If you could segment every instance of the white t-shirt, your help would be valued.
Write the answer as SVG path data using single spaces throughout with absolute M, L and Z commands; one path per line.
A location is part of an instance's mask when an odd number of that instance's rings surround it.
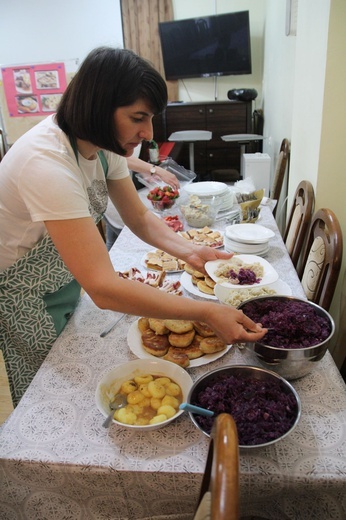
M 11 265 L 39 242 L 47 232 L 44 224 L 44 220 L 58 220 L 88 217 L 105 211 L 107 205 L 108 193 L 104 173 L 100 159 L 88 160 L 78 153 L 78 163 L 68 138 L 55 123 L 53 114 L 33 128 L 16 141 L 0 163 L 0 271 Z M 108 164 L 108 179 L 122 179 L 129 175 L 126 159 L 113 153 L 104 151 Z

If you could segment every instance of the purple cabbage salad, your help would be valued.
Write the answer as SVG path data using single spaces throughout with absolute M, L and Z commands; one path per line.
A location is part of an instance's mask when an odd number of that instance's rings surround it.
M 327 317 L 319 315 L 314 307 L 307 302 L 291 300 L 285 300 L 265 298 L 247 302 L 241 308 L 245 314 L 257 323 L 261 323 L 264 328 L 272 328 L 259 343 L 270 346 L 288 349 L 305 348 L 319 344 L 325 341 L 330 335 L 332 329 L 330 321 Z
M 261 278 L 257 278 L 255 273 L 251 269 L 245 268 L 240 268 L 238 273 L 236 272 L 232 269 L 227 273 L 230 283 L 235 283 L 241 285 L 251 285 L 258 284 L 261 280 Z
M 292 392 L 288 393 L 282 381 L 270 381 L 257 379 L 253 377 L 243 377 L 239 375 L 224 375 L 211 382 L 201 391 L 197 394 L 192 404 L 211 410 L 215 412 L 214 417 L 207 417 L 195 415 L 195 419 L 204 431 L 210 434 L 215 416 L 221 413 L 228 413 L 232 415 L 237 427 L 239 446 L 252 446 L 264 444 L 277 439 L 289 431 L 295 422 L 298 414 L 298 406 L 296 398 Z

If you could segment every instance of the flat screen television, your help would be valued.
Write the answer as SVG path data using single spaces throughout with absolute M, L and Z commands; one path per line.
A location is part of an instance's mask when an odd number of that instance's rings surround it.
M 249 16 L 249 11 L 236 12 L 197 18 L 179 20 L 159 23 L 159 29 L 166 80 L 215 76 L 252 74 Z

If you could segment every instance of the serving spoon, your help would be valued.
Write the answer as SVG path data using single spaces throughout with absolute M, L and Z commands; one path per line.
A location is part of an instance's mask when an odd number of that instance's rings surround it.
M 117 394 L 114 398 L 109 404 L 109 407 L 111 411 L 109 415 L 107 417 L 102 425 L 103 427 L 108 428 L 112 421 L 114 414 L 114 413 L 117 409 L 122 408 L 127 405 L 127 396 L 124 394 Z
M 182 410 L 201 415 L 205 416 L 210 417 L 214 415 L 214 412 L 210 410 L 193 405 L 185 402 L 180 404 L 179 409 Z

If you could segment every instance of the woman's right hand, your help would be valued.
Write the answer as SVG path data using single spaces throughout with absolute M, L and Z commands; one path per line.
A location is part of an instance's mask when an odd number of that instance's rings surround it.
M 163 182 L 165 184 L 169 184 L 172 188 L 176 189 L 180 189 L 180 185 L 179 181 L 175 175 L 161 167 L 157 166 L 155 167 L 155 176 L 159 177 Z
M 230 344 L 240 342 L 254 342 L 258 341 L 266 334 L 267 330 L 260 325 L 254 322 L 241 311 L 228 305 L 211 303 L 209 309 L 208 317 L 204 320 L 208 325 L 226 344 Z

